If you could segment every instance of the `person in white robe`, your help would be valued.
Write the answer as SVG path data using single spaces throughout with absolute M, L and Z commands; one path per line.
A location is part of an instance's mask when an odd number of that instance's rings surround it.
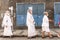
M 28 38 L 30 38 L 36 36 L 36 34 L 35 23 L 32 13 L 32 7 L 29 7 L 27 13 L 27 17 L 26 22 L 28 29 Z
M 48 19 L 48 12 L 44 12 L 44 14 L 42 22 L 42 38 L 44 38 L 44 33 L 47 32 L 50 38 L 51 37 L 52 37 L 51 33 L 50 32 L 49 25 L 49 21 L 52 21 Z
M 3 21 L 2 22 L 2 26 L 4 29 L 3 36 L 12 36 L 13 34 L 11 29 L 12 25 L 11 19 L 10 16 L 10 12 L 8 11 L 6 11 L 4 15 Z

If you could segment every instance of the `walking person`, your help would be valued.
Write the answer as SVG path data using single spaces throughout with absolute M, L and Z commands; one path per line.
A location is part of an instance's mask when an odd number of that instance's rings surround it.
M 26 22 L 28 29 L 28 38 L 31 38 L 36 36 L 36 34 L 35 23 L 32 13 L 33 10 L 32 7 L 29 7 L 27 11 L 27 17 Z
M 44 15 L 42 25 L 42 38 L 46 37 L 44 36 L 45 32 L 47 32 L 49 37 L 52 38 L 52 36 L 50 32 L 49 23 L 49 21 L 52 21 L 48 19 L 48 12 L 44 12 Z
M 8 11 L 6 11 L 4 15 L 3 21 L 2 22 L 2 26 L 4 29 L 3 36 L 5 37 L 6 36 L 10 36 L 11 37 L 13 35 L 11 27 L 12 27 L 12 24 L 10 16 L 10 12 Z

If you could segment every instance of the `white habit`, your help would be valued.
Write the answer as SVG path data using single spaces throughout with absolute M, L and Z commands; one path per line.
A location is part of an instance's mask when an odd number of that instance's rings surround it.
M 34 20 L 33 16 L 31 16 L 33 15 L 28 12 L 27 13 L 27 18 L 26 23 L 28 27 L 28 37 L 36 36 L 35 24 L 34 26 L 35 22 L 33 22 Z
M 11 26 L 12 26 L 12 22 L 11 21 L 10 15 L 9 16 L 5 14 L 2 22 L 2 27 L 4 27 L 4 32 L 3 32 L 3 36 L 12 36 L 14 34 L 12 33 Z M 8 13 L 9 14 L 9 13 Z
M 45 15 L 44 14 L 42 25 L 42 31 L 49 32 L 50 32 L 49 25 L 49 20 L 47 16 Z

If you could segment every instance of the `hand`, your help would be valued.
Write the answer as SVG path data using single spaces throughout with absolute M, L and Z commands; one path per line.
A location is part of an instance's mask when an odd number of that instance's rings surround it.
M 7 26 L 6 27 L 7 29 Z
M 35 21 L 32 22 L 35 24 Z
M 50 19 L 49 21 L 51 22 L 55 22 L 54 21 Z
M 51 21 L 53 20 L 48 20 Z
M 60 24 L 59 27 L 60 29 Z

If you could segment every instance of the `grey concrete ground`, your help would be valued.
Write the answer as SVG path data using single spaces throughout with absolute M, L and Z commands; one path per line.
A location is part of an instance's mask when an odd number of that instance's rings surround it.
M 57 32 L 59 32 L 60 30 L 59 28 L 55 29 L 56 28 L 52 29 L 51 28 L 51 32 L 54 37 L 51 39 L 48 37 L 47 38 L 47 33 L 45 34 L 46 38 L 42 39 L 41 36 L 41 29 L 37 29 L 37 35 L 39 35 L 35 38 L 29 39 L 27 37 L 27 29 L 21 30 L 23 29 L 15 29 L 13 33 L 14 35 L 14 37 L 12 38 L 8 37 L 4 38 L 2 37 L 3 31 L 3 29 L 0 29 L 0 40 L 60 40 L 60 38 L 57 37 Z

